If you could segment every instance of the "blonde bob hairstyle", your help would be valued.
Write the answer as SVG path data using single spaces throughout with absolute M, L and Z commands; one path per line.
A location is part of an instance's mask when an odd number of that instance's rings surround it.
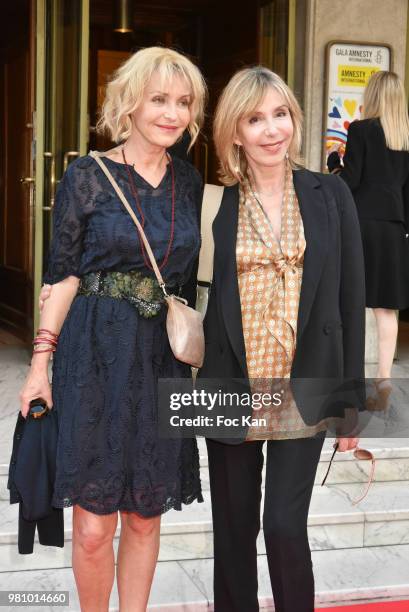
M 301 109 L 292 91 L 279 75 L 262 66 L 256 66 L 240 70 L 233 76 L 223 91 L 217 105 L 214 120 L 214 139 L 216 150 L 219 160 L 219 176 L 222 183 L 227 186 L 242 182 L 247 174 L 247 160 L 240 147 L 234 143 L 236 136 L 238 123 L 244 117 L 255 111 L 270 87 L 280 94 L 288 107 L 292 120 L 294 131 L 292 140 L 288 151 L 288 155 L 291 166 L 295 169 L 300 166 L 300 154 L 302 139 L 302 124 L 303 118 Z
M 190 148 L 196 140 L 203 122 L 205 101 L 207 93 L 206 84 L 200 71 L 187 57 L 169 48 L 155 47 L 150 47 L 138 51 L 120 66 L 107 86 L 106 94 L 97 128 L 101 132 L 107 132 L 112 140 L 117 143 L 124 141 L 130 136 L 132 127 L 131 114 L 137 109 L 141 102 L 146 88 L 154 72 L 159 73 L 163 86 L 176 76 L 182 77 L 188 83 L 192 96 L 190 108 L 191 116 L 188 128 L 191 138 Z
M 364 92 L 363 107 L 363 118 L 367 119 L 374 118 L 379 118 L 384 132 L 387 146 L 393 150 L 409 150 L 409 121 L 406 97 L 404 87 L 402 82 L 396 73 L 387 71 L 378 71 L 371 76 Z

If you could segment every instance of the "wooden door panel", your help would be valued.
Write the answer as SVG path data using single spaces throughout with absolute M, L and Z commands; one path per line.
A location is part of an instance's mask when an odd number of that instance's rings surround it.
M 30 37 L 30 9 L 28 0 L 20 0 L 16 3 L 20 9 L 18 19 L 11 15 L 7 22 L 7 34 L 3 37 L 0 70 L 1 123 L 0 210 L 1 225 L 0 230 L 0 320 L 18 327 L 24 336 L 31 329 L 32 291 L 31 266 L 30 213 L 30 185 L 21 183 L 21 178 L 30 176 L 30 150 L 32 134 L 30 124 L 32 119 Z
M 97 50 L 97 110 L 99 116 L 105 96 L 106 88 L 107 83 L 119 66 L 130 57 L 131 53 L 126 51 L 108 50 Z M 114 145 L 107 135 L 98 133 L 96 136 L 96 150 L 105 150 L 110 148 Z
M 218 163 L 213 144 L 212 135 L 212 120 L 217 101 L 222 90 L 234 73 L 243 66 L 257 63 L 258 57 L 258 2 L 241 2 L 239 8 L 235 0 L 226 0 L 218 5 L 216 12 L 211 4 L 205 14 L 203 21 L 203 39 L 202 68 L 209 86 L 209 102 L 207 112 L 208 119 L 204 131 L 208 146 L 208 182 L 217 183 Z

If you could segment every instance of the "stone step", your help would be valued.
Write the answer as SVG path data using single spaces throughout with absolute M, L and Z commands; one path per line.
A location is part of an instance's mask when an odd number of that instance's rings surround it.
M 405 446 L 401 448 L 387 449 L 380 449 L 369 444 L 362 444 L 362 447 L 373 451 L 376 459 L 376 465 L 374 477 L 374 482 L 396 482 L 409 480 L 409 447 Z M 368 479 L 371 467 L 371 463 L 366 461 L 358 461 L 354 458 L 352 453 L 336 453 L 327 482 L 334 484 L 343 484 L 366 483 Z M 326 474 L 333 449 L 327 448 L 322 452 L 320 461 L 318 465 L 315 481 L 316 485 L 320 484 Z M 201 462 L 201 475 L 202 487 L 204 491 L 210 490 L 208 469 Z M 264 487 L 265 466 L 263 472 L 263 485 Z M 207 456 L 205 460 L 207 463 Z
M 318 551 L 312 552 L 316 589 L 316 608 L 343 602 L 350 604 L 371 601 L 387 601 L 393 599 L 409 600 L 409 545 L 401 545 L 356 549 Z M 163 561 L 158 563 L 154 579 L 148 608 L 148 612 L 209 612 L 213 611 L 212 578 L 213 559 L 206 559 L 183 561 Z M 73 574 L 70 566 L 53 570 L 51 565 L 43 568 L 23 571 L 13 567 L 13 571 L 0 572 L 0 590 L 63 590 L 70 592 L 70 612 L 76 612 L 80 610 Z M 259 573 L 259 590 L 260 610 L 274 611 L 266 555 L 258 555 Z M 114 585 L 110 603 L 110 612 L 118 612 L 118 593 Z M 62 608 L 44 606 L 29 608 L 45 612 L 56 612 Z
M 350 501 L 362 491 L 362 484 L 344 484 L 321 487 L 315 485 L 311 504 L 308 525 L 311 550 L 347 549 L 385 545 L 409 544 L 409 482 L 390 482 L 388 483 L 374 483 L 367 497 L 358 505 L 352 506 Z M 205 493 L 205 502 L 184 507 L 182 512 L 171 510 L 162 517 L 160 561 L 194 560 L 211 557 L 213 553 L 211 511 L 209 495 Z M 65 509 L 65 536 L 66 544 L 64 549 L 47 549 L 36 543 L 35 554 L 30 556 L 19 555 L 17 551 L 17 505 L 10 506 L 7 502 L 0 502 L 0 573 L 10 567 L 26 570 L 47 567 L 61 568 L 66 566 L 70 558 L 72 531 L 72 509 Z M 265 552 L 263 535 L 261 531 L 257 547 L 261 554 Z M 116 534 L 116 546 L 120 532 L 119 527 Z
M 400 460 L 405 459 L 409 460 L 409 439 L 401 437 L 399 438 L 362 438 L 359 444 L 361 447 L 373 451 L 377 459 L 384 461 L 394 461 L 396 458 Z M 333 451 L 334 438 L 327 438 L 324 442 L 323 450 L 321 454 L 320 463 L 326 463 L 329 461 Z M 204 438 L 198 437 L 197 440 L 199 450 L 201 466 L 208 466 L 206 442 Z M 351 453 L 337 453 L 334 462 L 355 462 Z M 1 465 L 0 467 L 0 475 L 2 472 Z M 408 470 L 407 462 L 404 462 Z M 392 478 L 395 479 L 403 479 L 401 478 Z
M 409 480 L 409 446 L 406 439 L 395 440 L 395 445 L 392 445 L 390 440 L 362 440 L 361 446 L 373 451 L 377 461 L 374 480 L 378 482 L 400 481 Z M 329 478 L 330 482 L 334 484 L 366 482 L 369 471 L 369 463 L 356 461 L 351 453 L 338 453 L 334 460 Z M 209 491 L 208 461 L 205 443 L 203 438 L 198 439 L 200 458 L 202 486 L 204 491 Z M 332 446 L 333 440 L 326 440 L 318 467 L 315 482 L 320 484 L 326 472 L 332 452 Z M 8 463 L 0 463 L 0 501 L 6 501 L 10 498 L 7 488 Z

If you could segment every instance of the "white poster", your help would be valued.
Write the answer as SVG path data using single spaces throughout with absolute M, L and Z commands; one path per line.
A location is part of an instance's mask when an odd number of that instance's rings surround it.
M 327 45 L 326 97 L 324 105 L 325 110 L 324 121 L 325 132 L 324 149 L 324 163 L 330 152 L 337 150 L 342 157 L 345 151 L 345 147 L 349 126 L 352 121 L 360 119 L 362 107 L 363 92 L 368 81 L 372 74 L 380 70 L 390 70 L 391 62 L 391 50 L 387 45 L 377 44 L 357 44 L 342 42 L 332 42 Z

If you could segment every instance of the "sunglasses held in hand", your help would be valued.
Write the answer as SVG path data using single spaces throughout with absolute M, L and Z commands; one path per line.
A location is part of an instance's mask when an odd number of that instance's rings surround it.
M 353 452 L 355 459 L 360 460 L 369 460 L 372 462 L 371 469 L 369 477 L 368 482 L 362 495 L 358 498 L 352 501 L 352 506 L 357 504 L 364 499 L 368 492 L 373 479 L 375 467 L 375 459 L 373 455 L 370 451 L 356 447 Z M 335 454 L 337 451 L 339 446 L 338 441 L 334 446 L 334 450 L 330 460 L 328 468 L 321 485 L 322 486 L 324 485 L 328 476 Z

